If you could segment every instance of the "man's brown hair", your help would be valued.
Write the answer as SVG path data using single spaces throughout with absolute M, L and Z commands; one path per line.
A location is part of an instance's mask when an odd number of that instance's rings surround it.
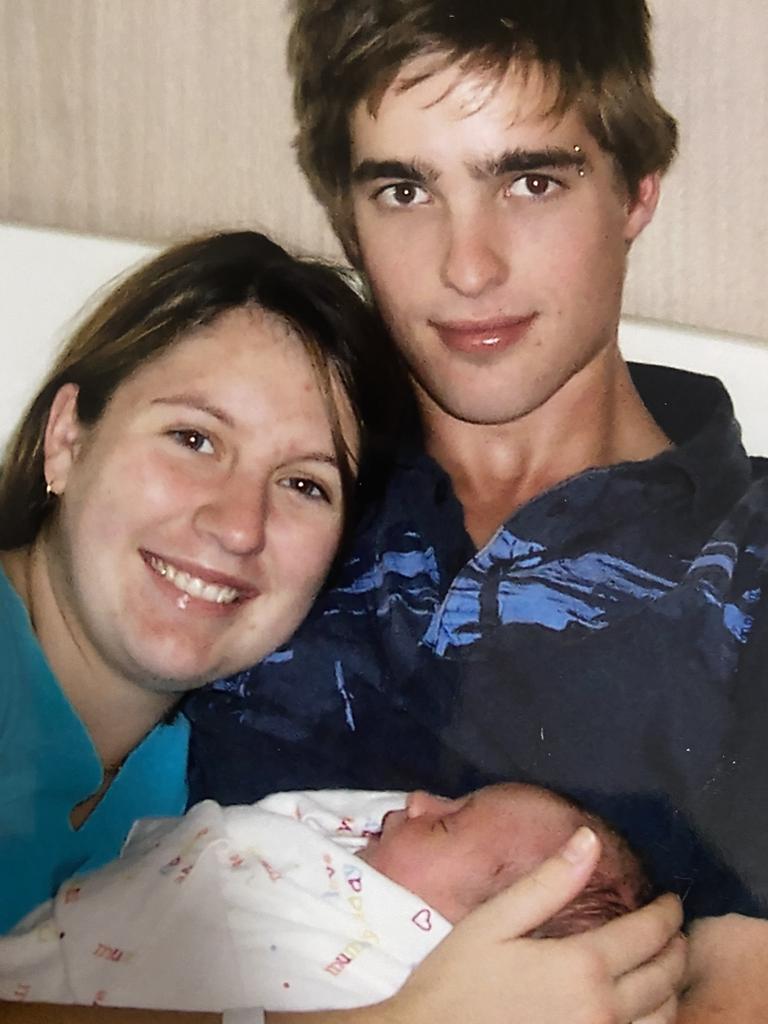
M 649 39 L 651 18 L 644 0 L 362 0 L 293 0 L 294 18 L 287 55 L 294 80 L 294 106 L 299 125 L 296 143 L 300 163 L 352 260 L 357 261 L 355 237 L 347 202 L 351 174 L 349 121 L 360 100 L 367 99 L 371 113 L 404 64 L 417 57 L 435 55 L 436 69 L 454 65 L 465 71 L 501 77 L 513 63 L 523 70 L 539 66 L 555 90 L 554 115 L 578 103 L 585 125 L 601 147 L 613 156 L 630 196 L 647 173 L 665 170 L 675 154 L 677 138 L 676 123 L 654 97 L 652 85 L 653 62 Z

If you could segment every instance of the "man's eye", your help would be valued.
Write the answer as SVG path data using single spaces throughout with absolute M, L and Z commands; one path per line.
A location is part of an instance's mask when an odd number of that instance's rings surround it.
M 186 429 L 182 430 L 174 430 L 170 432 L 170 436 L 180 445 L 193 451 L 205 454 L 213 454 L 214 450 L 213 445 L 209 437 L 205 434 L 199 431 L 192 429 Z
M 330 503 L 331 499 L 329 494 L 325 487 L 311 479 L 297 476 L 298 477 L 290 477 L 282 481 L 282 485 L 313 501 L 323 501 Z
M 508 196 L 531 198 L 541 198 L 552 194 L 562 188 L 562 184 L 555 179 L 545 174 L 529 173 L 518 178 L 509 184 L 505 191 Z
M 382 204 L 389 207 L 400 207 L 422 205 L 429 201 L 429 193 L 421 186 L 411 182 L 399 182 L 382 187 L 375 194 L 375 199 Z

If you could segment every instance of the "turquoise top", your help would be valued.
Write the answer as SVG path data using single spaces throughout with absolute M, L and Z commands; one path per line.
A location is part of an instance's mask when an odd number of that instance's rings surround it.
M 80 828 L 74 831 L 68 820 L 72 808 L 100 788 L 103 769 L 88 732 L 53 675 L 34 634 L 23 603 L 0 568 L 0 860 L 0 933 L 8 930 L 33 907 L 51 897 L 66 878 L 94 869 L 117 856 L 133 822 L 139 817 L 174 815 L 184 812 L 187 798 L 186 775 L 189 723 L 180 713 L 171 724 L 159 724 L 132 753 L 98 805 Z

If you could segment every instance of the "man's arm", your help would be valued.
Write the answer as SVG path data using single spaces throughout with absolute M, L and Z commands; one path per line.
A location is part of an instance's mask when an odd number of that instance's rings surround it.
M 680 1005 L 678 1024 L 764 1024 L 768 1019 L 768 921 L 736 915 L 705 919 L 695 923 L 691 931 L 689 947 L 688 987 Z

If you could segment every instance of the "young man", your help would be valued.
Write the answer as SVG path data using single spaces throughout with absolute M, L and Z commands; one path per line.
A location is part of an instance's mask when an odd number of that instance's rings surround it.
M 272 789 L 340 785 L 465 790 L 494 779 L 523 778 L 567 791 L 620 826 L 650 861 L 656 882 L 684 894 L 690 918 L 736 911 L 762 915 L 768 895 L 765 861 L 735 873 L 719 854 L 727 818 L 709 800 L 733 754 L 735 689 L 760 686 L 737 669 L 755 636 L 751 623 L 764 600 L 760 579 L 768 548 L 768 520 L 760 468 L 744 454 L 728 398 L 717 381 L 654 367 L 626 367 L 616 343 L 627 251 L 654 214 L 661 176 L 675 153 L 676 125 L 652 95 L 647 6 L 641 1 L 413 0 L 297 0 L 291 50 L 302 164 L 354 263 L 362 270 L 413 380 L 421 424 L 403 442 L 383 499 L 362 526 L 337 580 L 288 647 L 261 666 L 194 699 L 193 795 L 229 802 L 252 800 Z M 731 918 L 706 929 L 736 950 L 744 943 L 768 965 L 765 923 Z M 745 1020 L 746 974 L 731 991 L 729 970 L 708 974 L 714 998 L 731 1000 L 736 1019 Z M 767 830 L 760 808 L 727 843 L 748 844 Z M 753 757 L 749 785 L 761 776 Z

